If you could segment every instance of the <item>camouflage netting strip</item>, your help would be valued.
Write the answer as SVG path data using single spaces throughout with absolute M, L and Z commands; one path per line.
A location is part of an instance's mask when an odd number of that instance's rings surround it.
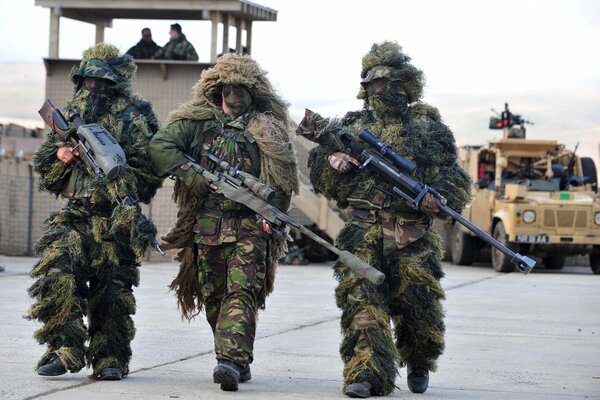
M 344 378 L 344 387 L 354 382 L 369 381 L 372 385 L 372 391 L 378 395 L 386 395 L 393 392 L 395 379 L 398 374 L 396 363 L 397 358 L 397 354 L 394 347 L 384 329 L 376 328 L 370 328 L 345 334 L 340 348 L 340 352 L 345 365 L 343 374 Z M 360 335 L 364 335 L 369 345 L 369 350 L 355 351 L 355 345 L 359 339 Z
M 42 236 L 35 247 L 38 254 L 43 254 L 32 270 L 31 276 L 38 279 L 29 289 L 29 294 L 35 301 L 29 309 L 27 317 L 42 322 L 43 326 L 34 332 L 34 338 L 41 344 L 47 343 L 49 348 L 46 354 L 39 363 L 38 367 L 46 363 L 54 355 L 58 355 L 70 372 L 76 372 L 82 369 L 85 363 L 84 355 L 87 332 L 81 317 L 87 312 L 76 293 L 86 289 L 78 286 L 78 280 L 82 279 L 81 265 L 86 262 L 83 238 L 74 231 L 69 217 L 80 214 L 61 210 L 53 213 L 46 222 Z
M 167 235 L 161 238 L 165 242 L 162 246 L 164 250 L 179 249 L 174 260 L 180 262 L 179 272 L 168 287 L 175 292 L 178 307 L 183 318 L 190 320 L 199 314 L 204 306 L 198 278 L 198 270 L 192 237 L 193 228 L 196 222 L 196 214 L 198 206 L 198 200 L 181 181 L 177 180 L 174 187 L 173 198 L 177 205 L 178 209 L 176 224 Z
M 34 167 L 34 171 L 38 174 L 39 178 L 38 186 L 40 190 L 44 190 L 47 187 L 53 186 L 63 178 L 67 170 L 68 166 L 64 163 L 59 161 L 56 156 L 57 148 L 67 146 L 72 146 L 71 141 L 54 133 L 50 133 L 42 143 L 34 155 L 32 161 Z

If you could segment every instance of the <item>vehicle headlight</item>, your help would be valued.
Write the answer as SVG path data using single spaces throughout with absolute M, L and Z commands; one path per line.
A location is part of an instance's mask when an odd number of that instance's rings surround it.
M 594 216 L 594 222 L 596 225 L 600 225 L 600 212 L 596 212 Z
M 536 218 L 536 216 L 535 212 L 531 210 L 528 210 L 524 212 L 522 218 L 524 222 L 529 224 L 534 222 Z M 596 214 L 599 215 L 600 215 L 600 213 Z M 597 220 L 599 219 L 597 218 L 596 218 Z

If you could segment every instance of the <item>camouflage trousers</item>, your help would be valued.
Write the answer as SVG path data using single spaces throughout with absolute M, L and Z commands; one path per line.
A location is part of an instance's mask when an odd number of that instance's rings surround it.
M 55 356 L 59 357 L 69 371 L 78 372 L 87 364 L 93 367 L 93 376 L 97 377 L 101 370 L 108 367 L 120 367 L 126 376 L 131 355 L 130 343 L 136 333 L 131 315 L 135 313 L 135 300 L 131 289 L 139 283 L 138 263 L 129 242 L 121 238 L 110 241 L 110 210 L 92 212 L 69 203 L 65 208 L 52 214 L 45 223 L 44 232 L 36 246 L 36 252 L 42 255 L 30 274 L 36 281 L 28 291 L 34 302 L 28 312 L 28 318 L 40 321 L 43 325 L 33 334 L 40 344 L 47 344 L 47 352 L 38 363 L 38 367 L 45 364 Z M 84 319 L 87 315 L 87 329 Z
M 258 306 L 263 295 L 266 273 L 266 239 L 259 235 L 238 238 L 238 242 L 226 243 L 217 246 L 199 245 L 199 276 L 207 319 L 213 331 L 215 350 L 217 360 L 228 360 L 242 367 L 252 362 Z
M 366 380 L 372 383 L 374 394 L 383 395 L 392 393 L 399 366 L 409 363 L 435 371 L 436 360 L 444 350 L 444 311 L 441 303 L 444 293 L 439 281 L 443 275 L 439 259 L 439 245 L 434 232 L 427 231 L 421 238 L 391 252 L 387 251 L 381 224 L 350 224 L 341 231 L 337 239 L 340 249 L 352 251 L 364 260 L 368 260 L 371 265 L 385 273 L 386 279 L 382 285 L 376 286 L 364 279 L 357 278 L 348 267 L 338 262 L 334 267 L 339 284 L 336 289 L 336 303 L 343 311 L 341 325 L 343 336 L 340 352 L 344 365 L 344 387 L 352 383 Z

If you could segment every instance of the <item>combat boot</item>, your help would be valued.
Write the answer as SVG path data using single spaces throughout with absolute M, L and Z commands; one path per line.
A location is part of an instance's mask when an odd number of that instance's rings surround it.
M 423 393 L 427 390 L 429 381 L 429 371 L 425 368 L 408 364 L 407 365 L 407 384 L 411 392 L 416 393 Z
M 58 356 L 54 356 L 49 362 L 43 365 L 37 369 L 38 375 L 45 376 L 57 376 L 65 374 L 68 371 Z
M 108 367 L 101 370 L 98 376 L 99 381 L 100 380 L 109 380 L 107 381 L 121 380 L 123 377 L 123 373 L 121 369 L 122 368 L 114 367 Z
M 251 373 L 250 366 L 248 363 L 240 373 L 240 377 L 239 382 L 242 383 L 246 382 L 251 380 Z
M 372 386 L 370 382 L 366 381 L 363 381 L 350 384 L 345 388 L 344 393 L 346 395 L 353 398 L 367 398 L 371 396 L 371 390 Z
M 240 380 L 240 373 L 242 368 L 233 363 L 229 361 L 223 360 L 219 360 L 218 363 L 213 372 L 213 379 L 215 383 L 221 384 L 221 390 L 226 391 L 237 391 Z

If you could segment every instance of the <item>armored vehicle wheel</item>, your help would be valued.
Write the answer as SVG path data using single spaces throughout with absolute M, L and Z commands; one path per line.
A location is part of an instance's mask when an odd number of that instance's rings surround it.
M 461 265 L 472 265 L 477 257 L 478 256 L 479 248 L 477 238 L 471 236 L 462 231 L 459 223 L 455 223 L 452 229 L 451 239 L 452 237 L 452 260 L 454 264 Z
M 582 157 L 580 158 L 582 169 L 583 175 L 589 177 L 589 182 L 592 186 L 592 191 L 597 192 L 598 191 L 597 172 L 595 164 L 593 159 L 588 157 Z
M 600 250 L 595 250 L 589 254 L 589 260 L 591 268 L 594 274 L 600 274 Z
M 500 272 L 505 272 L 505 273 L 514 271 L 514 265 L 510 262 L 510 258 L 506 255 L 495 248 L 492 248 L 492 264 L 495 271 Z M 515 245 L 508 243 L 508 236 L 506 232 L 502 222 L 498 222 L 493 231 L 493 237 L 499 242 L 507 247 L 513 251 L 515 251 Z
M 546 256 L 542 259 L 543 263 L 544 264 L 546 269 L 555 269 L 553 270 L 561 269 L 565 266 L 566 256 L 554 254 Z
M 452 262 L 452 258 L 453 250 L 452 252 L 453 242 L 452 234 L 453 232 L 453 223 L 449 222 L 438 222 L 438 219 L 435 223 L 434 227 L 440 235 L 442 237 L 443 243 L 444 252 L 443 261 L 447 261 Z

